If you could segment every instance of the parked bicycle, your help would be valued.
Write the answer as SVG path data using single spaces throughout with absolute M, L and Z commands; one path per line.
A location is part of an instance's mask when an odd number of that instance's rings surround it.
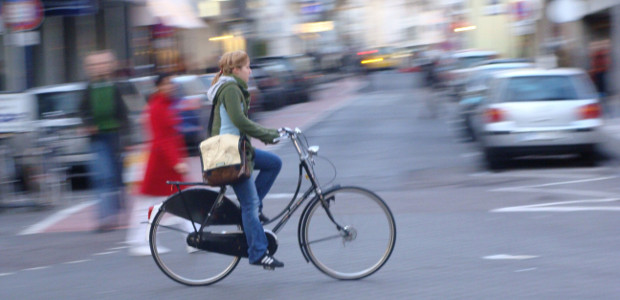
M 376 194 L 366 189 L 353 186 L 334 186 L 324 190 L 319 184 L 314 168 L 319 146 L 308 146 L 307 139 L 299 129 L 285 129 L 281 139 L 290 138 L 299 156 L 299 177 L 296 190 L 290 202 L 269 223 L 279 220 L 271 230 L 265 230 L 269 243 L 269 253 L 274 254 L 278 247 L 276 235 L 304 202 L 309 201 L 301 213 L 297 232 L 300 249 L 305 259 L 327 275 L 339 280 L 357 280 L 375 273 L 387 262 L 394 248 L 396 239 L 396 224 L 388 205 Z M 159 268 L 170 278 L 180 283 L 191 286 L 210 285 L 223 279 L 233 271 L 242 257 L 247 257 L 247 243 L 242 228 L 240 207 L 225 196 L 226 186 L 221 187 L 219 192 L 197 186 L 181 191 L 180 185 L 206 185 L 201 182 L 167 182 L 177 187 L 178 192 L 171 196 L 161 204 L 149 210 L 148 218 L 150 223 L 149 240 L 152 255 Z M 311 186 L 298 198 L 304 171 Z

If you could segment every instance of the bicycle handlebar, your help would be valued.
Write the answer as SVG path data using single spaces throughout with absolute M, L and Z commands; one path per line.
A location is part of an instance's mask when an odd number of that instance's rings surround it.
M 301 133 L 301 131 L 299 128 L 295 128 L 295 130 L 285 127 L 283 127 L 278 129 L 280 136 L 272 140 L 274 144 L 279 142 L 284 139 L 294 137 L 296 133 L 297 134 Z

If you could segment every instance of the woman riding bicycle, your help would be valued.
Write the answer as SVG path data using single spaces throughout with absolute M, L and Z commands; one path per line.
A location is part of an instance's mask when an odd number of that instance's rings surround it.
M 219 64 L 220 71 L 215 77 L 207 94 L 209 98 L 214 104 L 213 108 L 210 132 L 211 136 L 226 134 L 245 135 L 256 138 L 267 144 L 272 143 L 275 138 L 280 137 L 277 129 L 264 128 L 248 118 L 250 99 L 247 83 L 251 75 L 250 62 L 249 56 L 243 51 L 226 52 L 220 59 Z M 282 166 L 281 159 L 275 154 L 258 149 L 253 149 L 250 154 L 250 158 L 253 164 L 253 168 L 260 171 L 254 181 L 250 178 L 231 185 L 241 205 L 243 227 L 249 248 L 248 255 L 250 264 L 257 265 L 272 269 L 276 267 L 284 267 L 283 263 L 273 258 L 267 250 L 268 242 L 261 221 L 269 220 L 262 214 L 262 201 L 271 188 Z

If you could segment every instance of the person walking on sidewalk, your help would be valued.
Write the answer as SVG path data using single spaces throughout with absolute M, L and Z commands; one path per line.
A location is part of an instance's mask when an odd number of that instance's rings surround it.
M 209 98 L 213 103 L 210 130 L 211 136 L 223 134 L 245 135 L 256 138 L 267 144 L 279 136 L 278 130 L 265 128 L 252 121 L 248 117 L 250 98 L 247 83 L 251 75 L 250 60 L 247 54 L 242 51 L 226 52 L 220 59 L 219 64 L 220 71 L 215 77 L 207 94 Z M 284 267 L 283 263 L 275 259 L 267 250 L 268 242 L 261 222 L 269 220 L 262 214 L 262 201 L 272 186 L 282 166 L 282 161 L 277 155 L 251 147 L 250 159 L 253 164 L 253 168 L 260 171 L 254 181 L 250 178 L 231 185 L 240 203 L 242 216 L 242 222 L 248 245 L 249 262 L 253 265 L 261 265 L 266 268 Z
M 90 181 L 93 185 L 98 197 L 98 232 L 111 230 L 118 226 L 118 218 L 124 205 L 123 201 L 122 158 L 121 132 L 125 132 L 128 127 L 128 116 L 127 109 L 118 89 L 113 81 L 113 75 L 115 67 L 115 58 L 112 52 L 107 50 L 87 54 L 84 61 L 86 71 L 90 78 L 90 81 L 80 105 L 80 110 L 86 133 L 90 136 L 91 150 L 95 155 L 95 159 L 91 160 L 90 169 L 91 176 Z
M 182 135 L 177 130 L 179 120 L 173 106 L 173 97 L 176 86 L 171 82 L 172 76 L 168 74 L 158 75 L 156 82 L 157 91 L 150 98 L 147 111 L 149 132 L 152 138 L 149 147 L 149 155 L 147 164 L 139 194 L 134 200 L 127 236 L 127 241 L 130 246 L 129 253 L 136 256 L 150 255 L 150 250 L 145 233 L 148 229 L 146 224 L 141 223 L 146 219 L 149 207 L 161 202 L 174 191 L 165 181 L 183 181 L 183 177 L 188 171 L 188 165 L 183 161 L 187 156 Z

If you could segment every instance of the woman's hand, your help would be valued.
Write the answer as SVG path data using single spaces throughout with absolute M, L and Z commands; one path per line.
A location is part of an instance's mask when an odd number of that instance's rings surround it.
M 173 167 L 176 172 L 180 174 L 184 174 L 188 173 L 189 167 L 188 169 L 188 165 L 184 162 L 180 162 L 182 163 L 178 163 Z

